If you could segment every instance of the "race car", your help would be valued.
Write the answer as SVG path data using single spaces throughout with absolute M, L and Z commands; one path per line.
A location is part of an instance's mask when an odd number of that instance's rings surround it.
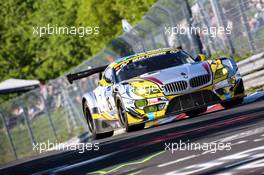
M 96 73 L 102 73 L 97 87 L 92 91 L 84 94 L 82 100 L 82 105 L 84 116 L 88 124 L 89 131 L 94 139 L 98 139 L 106 137 L 112 136 L 118 122 L 128 132 L 143 129 L 147 122 L 169 117 L 177 114 L 184 113 L 191 117 L 199 115 L 207 110 L 207 106 L 219 103 L 226 108 L 242 103 L 245 95 L 243 82 L 236 63 L 232 58 L 222 57 L 214 60 L 206 59 L 205 55 L 199 54 L 197 58 L 192 58 L 185 50 L 174 48 L 168 48 L 149 51 L 122 58 L 115 61 L 109 65 L 91 69 L 76 73 L 67 75 L 68 80 L 71 84 L 75 80 L 86 77 Z

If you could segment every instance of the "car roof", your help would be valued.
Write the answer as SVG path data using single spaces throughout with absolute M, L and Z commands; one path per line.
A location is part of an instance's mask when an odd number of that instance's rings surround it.
M 135 59 L 142 57 L 156 55 L 156 54 L 165 53 L 169 51 L 179 51 L 182 49 L 174 48 L 163 48 L 161 49 L 153 50 L 140 53 L 139 53 L 132 55 L 124 57 L 121 58 L 116 60 L 109 65 L 109 67 L 114 68 L 116 68 L 123 64 Z

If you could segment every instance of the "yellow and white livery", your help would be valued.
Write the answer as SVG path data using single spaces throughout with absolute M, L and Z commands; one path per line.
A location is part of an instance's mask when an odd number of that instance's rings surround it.
M 199 55 L 195 60 L 187 53 L 180 49 L 157 49 L 159 50 L 150 51 L 122 58 L 114 62 L 109 65 L 69 75 L 67 77 L 70 82 L 77 79 L 83 78 L 95 73 L 103 72 L 98 87 L 91 92 L 84 94 L 83 99 L 83 111 L 89 127 L 89 130 L 95 139 L 106 137 L 113 135 L 113 131 L 116 127 L 116 123 L 118 120 L 120 124 L 127 132 L 142 129 L 145 127 L 146 122 L 153 121 L 173 115 L 181 113 L 185 113 L 190 116 L 195 116 L 206 111 L 208 106 L 216 103 L 220 103 L 226 108 L 242 103 L 244 95 L 244 86 L 236 64 L 232 58 L 219 58 L 215 60 L 206 59 L 204 55 Z

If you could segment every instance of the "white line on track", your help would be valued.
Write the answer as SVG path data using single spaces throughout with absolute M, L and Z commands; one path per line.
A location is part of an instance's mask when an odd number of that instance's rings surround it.
M 186 157 L 182 158 L 169 162 L 162 164 L 157 165 L 157 167 L 161 167 L 168 166 L 172 164 L 173 164 L 187 160 L 195 157 L 198 157 L 200 155 L 193 155 Z
M 234 145 L 242 144 L 248 142 L 247 140 L 242 140 L 237 142 L 233 144 L 232 143 L 232 147 Z
M 253 140 L 255 142 L 263 141 L 264 139 L 264 138 L 261 138 Z

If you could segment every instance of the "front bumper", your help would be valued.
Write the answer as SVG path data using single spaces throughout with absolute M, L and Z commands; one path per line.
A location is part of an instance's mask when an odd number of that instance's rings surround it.
M 213 84 L 193 92 L 186 94 L 180 94 L 175 95 L 165 96 L 163 97 L 167 100 L 162 102 L 166 104 L 162 110 L 154 111 L 156 112 L 145 113 L 145 111 L 141 109 L 133 108 L 129 108 L 128 113 L 128 119 L 129 123 L 134 124 L 150 121 L 158 119 L 177 114 L 183 113 L 197 109 L 203 107 L 208 106 L 225 101 L 231 100 L 235 98 L 239 98 L 244 96 L 244 92 L 243 83 L 242 79 L 238 79 L 234 84 L 229 83 L 225 84 L 221 87 L 221 86 L 216 87 L 215 84 Z M 226 79 L 225 81 L 231 82 Z M 160 103 L 160 102 L 156 104 L 158 105 Z M 155 104 L 150 105 L 156 105 Z
M 178 113 L 180 113 L 188 111 L 202 107 L 207 106 L 220 102 L 220 98 L 215 94 L 212 91 L 206 90 L 202 91 L 200 91 L 188 94 L 181 95 L 174 98 L 170 101 L 166 111 L 167 116 L 168 115 Z

